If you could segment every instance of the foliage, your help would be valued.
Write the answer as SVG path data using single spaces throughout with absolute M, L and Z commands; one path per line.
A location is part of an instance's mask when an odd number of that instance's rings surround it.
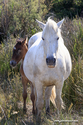
M 73 18 L 77 16 L 75 15 L 81 16 L 81 12 L 83 9 L 83 1 L 81 0 L 52 0 L 54 1 L 51 0 L 50 8 L 50 12 L 54 12 L 55 13 L 57 18 L 62 18 L 68 16 L 66 17 Z
M 0 121 L 1 125 L 6 125 L 4 124 L 10 125 L 14 125 L 12 124 L 16 123 L 17 116 L 19 112 L 19 107 L 18 109 L 19 105 L 18 107 L 18 102 L 22 100 L 22 95 L 21 97 L 22 93 L 22 85 L 19 73 L 16 75 L 13 74 L 13 78 L 12 79 L 8 78 L 8 79 L 3 81 L 0 85 L 0 101 L 1 99 L 0 104 L 0 117 L 1 117 Z
M 17 68 L 13 69 L 10 67 L 10 61 L 12 56 L 13 46 L 15 45 L 16 39 L 12 37 L 11 38 L 7 40 L 7 43 L 4 39 L 4 41 L 0 46 L 0 73 L 1 81 L 4 81 L 2 80 L 7 79 L 9 74 L 8 73 L 13 71 L 14 72 L 18 72 L 19 70 L 19 64 Z M 9 75 L 11 76 L 14 74 Z
M 45 13 L 46 15 L 47 9 L 45 3 L 44 5 L 44 0 L 43 1 L 41 0 L 40 1 L 36 0 L 35 1 L 33 0 L 21 0 L 23 1 L 17 0 L 18 1 L 14 0 L 7 0 L 9 1 L 4 0 L 4 2 L 1 2 L 0 7 L 1 8 L 0 11 L 0 31 L 4 37 L 8 37 L 10 34 L 14 34 L 15 38 L 17 36 L 23 37 L 27 34 L 28 34 L 28 38 L 29 37 L 37 31 L 38 30 L 34 27 L 36 27 L 36 23 L 35 19 L 38 18 L 36 19 L 40 19 L 42 18 L 43 20 Z
M 73 105 L 74 105 L 74 110 L 75 108 L 77 109 L 81 108 L 83 105 L 83 20 L 78 19 L 74 19 L 72 22 L 68 20 L 66 20 L 66 28 L 64 27 L 63 30 L 64 28 L 64 32 L 63 34 L 65 39 L 65 35 L 66 36 L 67 36 L 69 37 L 64 40 L 66 40 L 67 47 L 69 50 L 72 57 L 72 71 L 70 76 L 66 81 L 64 85 L 63 91 L 64 99 L 67 103 L 68 107 L 72 101 Z M 68 31 L 66 31 L 66 29 L 67 28 Z M 64 34 L 65 33 L 67 34 Z

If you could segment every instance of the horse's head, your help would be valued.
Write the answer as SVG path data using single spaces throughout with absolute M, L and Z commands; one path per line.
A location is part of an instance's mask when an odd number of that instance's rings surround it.
M 20 59 L 24 59 L 25 55 L 28 50 L 28 47 L 27 38 L 23 39 L 17 39 L 16 44 L 13 49 L 13 53 L 12 58 L 10 62 L 10 64 L 13 68 L 14 67 L 22 60 Z
M 46 57 L 46 63 L 49 68 L 54 68 L 56 64 L 57 60 L 57 53 L 60 39 L 61 35 L 60 30 L 60 28 L 64 20 L 64 19 L 57 23 L 51 19 L 48 19 L 47 23 L 45 24 L 44 24 L 41 22 L 37 20 L 37 21 L 39 25 L 43 30 L 42 35 L 42 39 L 44 44 L 42 45 L 44 45 L 44 49 Z

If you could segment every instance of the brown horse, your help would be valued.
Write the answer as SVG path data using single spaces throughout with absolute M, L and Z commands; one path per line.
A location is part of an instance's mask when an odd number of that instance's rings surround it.
M 36 112 L 35 100 L 35 96 L 34 92 L 35 94 L 34 87 L 32 84 L 26 77 L 23 70 L 23 63 L 25 55 L 28 50 L 28 45 L 27 38 L 24 39 L 20 38 L 22 39 L 17 39 L 16 44 L 13 49 L 13 53 L 12 58 L 10 62 L 10 64 L 13 68 L 14 67 L 21 61 L 20 70 L 21 76 L 23 87 L 23 103 L 24 101 L 23 106 L 23 111 L 26 111 L 26 105 L 27 91 L 27 83 L 29 82 L 31 86 L 31 95 L 30 95 L 33 106 L 33 107 L 32 111 L 34 115 L 36 113 L 35 110 Z M 54 102 L 55 98 L 55 88 L 53 87 L 50 99 L 51 101 L 54 105 L 55 107 L 55 100 Z M 48 86 L 47 92 L 48 94 L 49 88 Z
M 10 64 L 13 68 L 14 67 L 21 61 L 20 70 L 21 76 L 23 87 L 23 99 L 24 103 L 23 106 L 23 110 L 26 111 L 26 105 L 27 91 L 27 85 L 28 81 L 30 83 L 30 82 L 26 77 L 23 70 L 23 62 L 25 55 L 28 50 L 28 47 L 27 38 L 23 39 L 17 39 L 16 44 L 13 49 L 13 53 L 12 58 L 10 62 Z M 31 86 L 31 98 L 33 106 L 33 108 L 32 112 L 35 113 L 34 105 L 35 97 L 33 89 L 33 85 L 31 84 L 30 84 Z

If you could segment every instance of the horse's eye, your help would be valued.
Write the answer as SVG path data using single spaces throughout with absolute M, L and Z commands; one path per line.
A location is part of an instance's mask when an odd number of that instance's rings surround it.
M 43 36 L 42 39 L 43 40 L 44 40 Z
M 21 42 L 19 42 L 19 45 L 21 45 Z
M 59 40 L 59 37 L 56 39 Z

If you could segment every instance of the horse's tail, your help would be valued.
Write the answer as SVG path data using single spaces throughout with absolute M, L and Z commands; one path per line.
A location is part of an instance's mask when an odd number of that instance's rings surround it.
M 53 86 L 51 94 L 50 100 L 56 109 L 56 105 L 55 100 L 56 97 L 55 88 L 56 90 L 55 86 Z M 62 99 L 62 106 L 61 104 L 62 109 L 65 109 L 65 105 Z
M 52 103 L 54 106 L 55 107 L 56 107 L 55 98 L 56 98 L 55 87 L 56 86 L 53 86 L 50 99 Z

